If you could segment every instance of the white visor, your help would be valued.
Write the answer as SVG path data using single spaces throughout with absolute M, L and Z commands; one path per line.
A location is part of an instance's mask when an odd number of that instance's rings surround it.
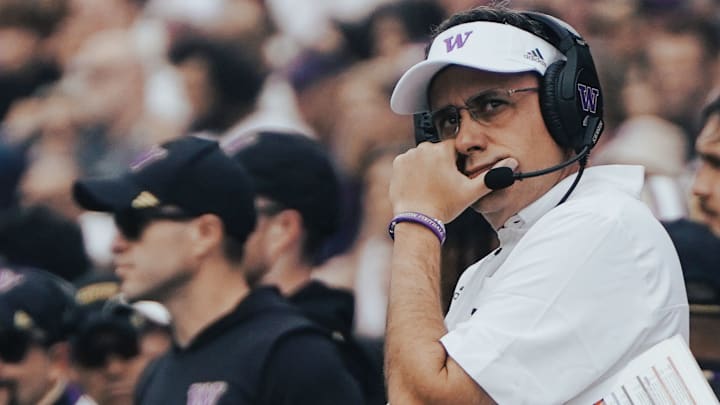
M 542 77 L 549 65 L 557 61 L 566 59 L 562 53 L 548 42 L 529 32 L 508 24 L 482 21 L 457 25 L 443 32 L 435 38 L 426 59 L 410 68 L 399 80 L 391 97 L 391 109 L 398 114 L 409 114 L 430 110 L 427 101 L 427 87 L 435 74 L 448 65 L 458 65 L 485 71 L 503 73 L 538 72 Z
M 132 304 L 132 306 L 135 310 L 149 320 L 161 326 L 168 326 L 171 322 L 171 315 L 164 305 L 158 302 L 152 301 L 138 301 Z

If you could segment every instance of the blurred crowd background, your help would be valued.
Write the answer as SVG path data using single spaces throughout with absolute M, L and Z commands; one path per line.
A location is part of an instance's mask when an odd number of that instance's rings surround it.
M 385 232 L 392 212 L 386 196 L 392 159 L 413 144 L 412 119 L 394 114 L 389 107 L 390 92 L 403 71 L 423 57 L 430 30 L 452 12 L 487 3 L 482 1 L 445 0 L 0 0 L 0 255 L 8 262 L 47 269 L 72 282 L 86 275 L 112 272 L 110 245 L 114 231 L 111 217 L 82 211 L 71 201 L 71 184 L 77 177 L 117 175 L 147 146 L 190 133 L 204 132 L 229 143 L 260 128 L 303 132 L 320 140 L 332 153 L 344 181 L 344 227 L 326 248 L 326 261 L 315 275 L 331 284 L 354 290 L 356 298 L 355 330 L 360 336 L 383 337 L 391 241 Z M 602 81 L 605 98 L 606 129 L 590 162 L 643 164 L 647 170 L 645 198 L 659 219 L 667 223 L 694 218 L 694 209 L 689 189 L 695 162 L 693 144 L 699 130 L 701 108 L 720 86 L 720 1 L 713 0 L 506 0 L 509 7 L 547 12 L 569 21 L 589 41 Z M 463 268 L 492 249 L 495 240 L 486 223 L 477 215 L 465 214 L 449 227 L 449 238 L 443 258 L 449 287 Z

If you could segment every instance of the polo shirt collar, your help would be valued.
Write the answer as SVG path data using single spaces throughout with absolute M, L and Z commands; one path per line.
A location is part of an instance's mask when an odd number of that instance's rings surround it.
M 640 194 L 644 179 L 644 167 L 627 165 L 600 165 L 586 168 L 578 185 L 570 196 L 570 201 L 579 191 L 598 183 L 610 185 L 637 198 Z M 508 229 L 527 229 L 543 216 L 557 205 L 569 188 L 577 175 L 576 172 L 562 180 L 538 199 L 508 219 L 502 227 Z

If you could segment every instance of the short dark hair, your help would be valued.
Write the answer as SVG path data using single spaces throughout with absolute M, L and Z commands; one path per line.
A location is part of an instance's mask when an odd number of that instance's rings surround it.
M 208 65 L 209 80 L 217 100 L 211 100 L 209 111 L 204 117 L 197 117 L 191 130 L 198 131 L 206 130 L 217 131 L 224 131 L 253 110 L 257 99 L 260 93 L 267 71 L 261 58 L 254 54 L 251 49 L 224 40 L 207 38 L 202 36 L 189 34 L 181 37 L 173 43 L 169 51 L 169 58 L 172 63 L 177 65 L 192 59 L 200 59 Z
M 0 2 L 0 27 L 19 28 L 25 28 L 35 33 L 41 37 L 48 37 L 53 33 L 68 13 L 69 7 L 66 0 L 53 0 L 41 2 L 20 0 L 6 1 Z

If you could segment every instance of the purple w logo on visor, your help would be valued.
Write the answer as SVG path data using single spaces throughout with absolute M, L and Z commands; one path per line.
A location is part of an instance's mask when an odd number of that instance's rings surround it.
M 468 32 L 456 34 L 455 36 L 449 37 L 444 40 L 446 47 L 446 53 L 449 53 L 456 49 L 459 49 L 463 47 L 467 41 L 469 37 L 474 31 L 468 31 Z
M 583 111 L 591 113 L 596 113 L 597 107 L 597 102 L 599 95 L 599 89 L 588 86 L 578 83 L 577 88 L 579 93 L 581 105 Z

